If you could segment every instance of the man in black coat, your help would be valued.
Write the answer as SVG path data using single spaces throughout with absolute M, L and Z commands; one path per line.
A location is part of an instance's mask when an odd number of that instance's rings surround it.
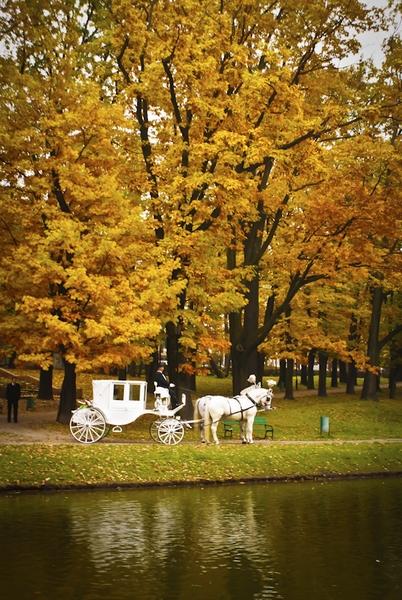
M 19 383 L 17 383 L 15 378 L 13 377 L 11 382 L 7 384 L 6 390 L 6 394 L 8 414 L 8 422 L 11 422 L 11 416 L 13 415 L 14 422 L 17 423 L 18 421 L 18 406 L 21 395 L 21 388 Z
M 164 373 L 164 365 L 160 363 L 154 377 L 154 380 L 158 387 L 165 388 L 169 390 L 172 406 L 174 408 L 178 405 L 178 401 L 176 392 L 174 384 L 170 384 Z

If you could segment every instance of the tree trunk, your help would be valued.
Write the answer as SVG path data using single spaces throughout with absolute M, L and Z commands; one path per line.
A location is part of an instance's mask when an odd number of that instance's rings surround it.
M 309 353 L 308 357 L 307 374 L 307 389 L 311 390 L 315 389 L 314 382 L 314 374 L 315 354 L 315 350 L 311 350 Z
M 215 376 L 219 379 L 228 377 L 230 369 L 230 355 L 224 355 L 222 361 L 219 361 L 219 363 L 211 356 L 209 360 L 209 365 L 210 369 Z
M 333 358 L 331 364 L 331 387 L 336 388 L 338 387 L 338 360 L 335 358 Z
M 119 381 L 120 380 L 126 380 L 127 378 L 127 367 L 120 367 L 117 372 Z
M 38 395 L 38 399 L 45 400 L 53 400 L 53 366 L 51 366 L 47 370 L 43 369 L 40 369 L 39 384 Z
M 168 376 L 169 382 L 175 384 L 178 400 L 180 400 L 180 389 L 182 388 L 186 391 L 195 391 L 196 383 L 195 373 L 187 373 L 180 370 L 181 365 L 184 363 L 183 355 L 180 348 L 181 326 L 170 321 L 166 325 L 166 345 L 168 365 L 167 366 Z
M 8 357 L 7 364 L 7 368 L 14 369 L 15 367 L 15 362 L 17 357 L 17 353 L 15 351 Z
M 394 399 L 396 397 L 397 389 L 397 382 L 401 380 L 402 374 L 402 365 L 392 365 L 389 370 L 389 383 L 388 381 L 389 397 L 390 399 Z
M 229 325 L 231 345 L 231 353 L 233 384 L 233 394 L 237 395 L 244 386 L 250 374 L 254 374 L 258 377 L 261 377 L 260 368 L 261 362 L 259 356 L 258 350 L 253 346 L 259 322 L 259 280 L 257 275 L 253 280 L 248 282 L 247 303 L 243 311 L 243 320 L 241 313 L 231 313 L 229 316 Z
M 294 365 L 294 359 L 286 359 L 286 367 L 285 388 L 285 392 L 284 399 L 290 400 L 294 399 L 293 387 Z
M 184 391 L 188 390 L 193 392 L 196 391 L 196 378 L 194 373 L 189 373 L 179 372 L 179 389 L 181 389 Z
M 391 343 L 390 350 L 389 377 L 388 386 L 389 394 L 389 398 L 393 400 L 396 396 L 397 388 L 397 382 L 401 376 L 402 370 L 402 365 L 400 364 L 402 356 L 402 347 L 398 346 L 394 338 Z
M 348 394 L 355 394 L 355 388 L 357 371 L 355 361 L 352 360 L 348 365 L 347 373 L 346 392 Z
M 264 387 L 263 382 L 264 375 L 265 359 L 265 354 L 261 353 L 262 352 L 257 352 L 257 370 L 255 374 L 256 374 L 257 382 L 261 382 L 262 387 Z
M 379 333 L 382 305 L 384 297 L 382 288 L 377 286 L 372 290 L 372 305 L 368 339 L 367 354 L 369 361 L 371 367 L 378 367 L 379 357 Z M 366 370 L 364 377 L 364 381 L 361 396 L 362 399 L 367 399 L 378 400 L 378 380 L 377 373 Z
M 305 386 L 307 387 L 308 383 L 307 378 L 307 365 L 302 364 L 300 370 L 300 383 Z
M 345 361 L 339 360 L 339 381 L 342 383 L 346 384 L 347 382 L 347 369 Z
M 355 394 L 355 386 L 357 382 L 357 370 L 355 361 L 352 359 L 348 364 L 347 368 L 346 381 L 346 393 L 351 394 Z M 349 350 L 353 351 L 358 345 L 359 337 L 359 332 L 358 321 L 356 315 L 352 314 L 350 323 L 348 340 L 348 344 Z
M 166 340 L 167 362 L 167 371 L 169 382 L 174 383 L 176 386 L 178 382 L 179 357 L 178 340 L 178 334 L 176 326 L 171 320 L 166 325 Z
M 231 361 L 230 354 L 225 354 L 225 358 L 224 362 L 223 371 L 224 378 L 228 377 L 230 372 L 231 366 Z
M 327 387 L 326 385 L 327 369 L 328 356 L 327 352 L 320 351 L 318 354 L 319 368 L 319 374 L 318 397 L 327 397 Z
M 210 369 L 215 376 L 219 379 L 220 379 L 224 378 L 224 374 L 221 367 L 213 357 L 211 356 L 209 359 L 209 365 Z
M 71 411 L 76 408 L 76 365 L 67 361 L 68 360 L 63 359 L 64 367 L 64 376 L 61 391 L 57 419 L 58 422 L 65 424 L 69 423 L 71 416 Z
M 284 390 L 286 386 L 287 368 L 287 363 L 286 359 L 280 359 L 279 370 L 278 389 L 282 391 L 283 390 Z
M 245 387 L 248 378 L 250 374 L 256 374 L 257 379 L 259 374 L 258 363 L 258 352 L 253 352 L 247 353 L 240 350 L 240 351 L 235 348 L 232 348 L 231 356 L 232 366 L 232 385 L 233 395 L 239 394 L 240 390 Z
M 397 374 L 398 370 L 397 367 L 391 367 L 389 371 L 389 378 L 388 385 L 389 395 L 389 399 L 394 399 L 396 395 L 397 383 Z
M 151 360 L 149 364 L 145 365 L 145 377 L 147 382 L 148 388 L 148 392 L 153 393 L 154 391 L 154 382 L 155 374 L 157 370 L 159 362 L 159 353 L 156 351 L 151 354 Z
M 139 377 L 141 376 L 142 366 L 142 362 L 139 366 L 134 362 L 130 362 L 128 366 L 127 367 L 127 374 L 132 377 Z

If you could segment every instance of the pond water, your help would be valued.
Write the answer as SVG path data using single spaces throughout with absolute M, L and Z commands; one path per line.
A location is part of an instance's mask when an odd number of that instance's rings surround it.
M 402 478 L 316 483 L 240 485 L 218 487 L 92 492 L 63 492 L 43 494 L 12 494 L 0 496 L 0 587 L 4 599 L 109 600 L 208 600 L 276 599 L 291 600 L 400 600 L 402 594 Z

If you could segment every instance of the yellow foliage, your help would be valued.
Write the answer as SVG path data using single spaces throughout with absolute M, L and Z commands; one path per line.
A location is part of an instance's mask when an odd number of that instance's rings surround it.
M 356 33 L 382 24 L 382 11 L 371 11 L 356 0 L 341 3 L 293 0 L 278 3 L 169 0 L 148 3 L 114 0 L 106 10 L 102 3 L 6 0 L 0 21 L 5 43 L 0 55 L 1 229 L 2 322 L 7 322 L 7 336 L 24 355 L 46 356 L 57 349 L 79 365 L 110 365 L 146 357 L 153 350 L 166 322 L 182 323 L 181 343 L 186 352 L 201 355 L 228 348 L 228 337 L 221 318 L 227 312 L 238 317 L 230 340 L 279 354 L 283 349 L 282 334 L 289 324 L 281 318 L 290 304 L 300 324 L 291 321 L 294 357 L 314 343 L 339 354 L 349 350 L 345 341 L 354 290 L 363 288 L 370 273 L 381 273 L 386 289 L 399 288 L 400 256 L 394 251 L 400 220 L 400 157 L 397 103 L 400 44 L 396 39 L 379 74 L 368 65 L 339 69 L 336 63 L 358 49 Z M 300 291 L 311 287 L 316 306 Z M 276 341 L 265 341 L 277 329 Z

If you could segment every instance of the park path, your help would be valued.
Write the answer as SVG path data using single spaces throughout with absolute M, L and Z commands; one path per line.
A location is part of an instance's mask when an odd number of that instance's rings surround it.
M 18 423 L 8 423 L 6 414 L 0 412 L 0 446 L 20 444 L 47 444 L 51 445 L 68 444 L 77 445 L 77 442 L 72 439 L 68 427 L 56 424 L 57 409 L 54 405 L 51 409 L 45 409 L 30 411 L 21 409 Z M 298 445 L 340 444 L 351 443 L 355 444 L 388 443 L 402 443 L 402 438 L 373 438 L 369 439 L 345 440 L 328 439 L 294 441 L 286 440 L 255 440 L 255 444 Z M 124 440 L 124 431 L 121 438 L 107 438 L 101 442 L 102 444 L 143 443 L 143 440 Z M 240 440 L 224 440 L 223 444 L 238 444 Z M 199 443 L 192 440 L 187 443 L 195 444 Z

